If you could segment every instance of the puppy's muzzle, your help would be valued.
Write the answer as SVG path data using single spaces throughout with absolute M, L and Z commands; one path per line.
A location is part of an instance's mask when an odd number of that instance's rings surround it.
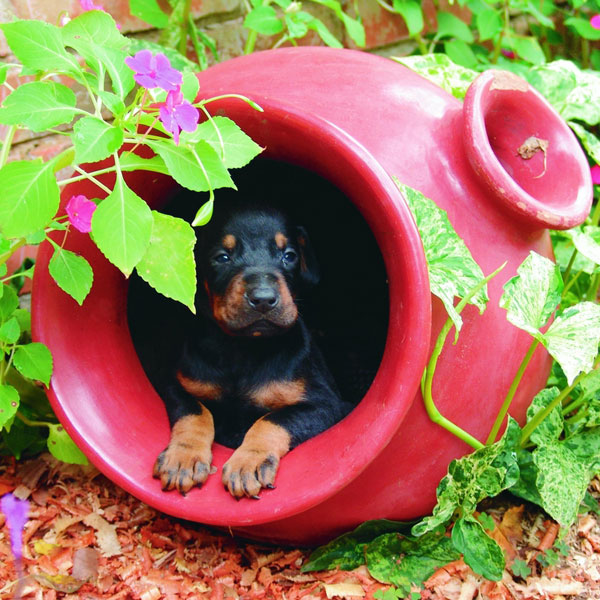
M 260 313 L 265 314 L 274 309 L 279 305 L 281 299 L 279 289 L 279 283 L 277 277 L 269 273 L 257 273 L 246 276 L 244 279 L 246 283 L 246 289 L 244 297 L 248 305 L 254 310 Z

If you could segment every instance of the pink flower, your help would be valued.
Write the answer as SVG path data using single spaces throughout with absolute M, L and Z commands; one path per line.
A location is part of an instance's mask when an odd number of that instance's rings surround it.
M 590 170 L 591 172 L 592 182 L 597 185 L 600 185 L 600 165 L 593 165 Z
M 105 11 L 104 7 L 103 6 L 98 4 L 94 4 L 94 0 L 79 0 L 81 7 L 84 11 L 96 10 Z
M 510 59 L 515 59 L 516 57 L 516 55 L 514 51 L 506 49 L 501 49 L 501 53 L 506 57 Z
M 134 78 L 137 83 L 146 89 L 161 88 L 167 91 L 174 91 L 178 90 L 182 82 L 182 74 L 171 66 L 169 60 L 164 54 L 160 53 L 153 55 L 150 50 L 141 50 L 132 57 L 126 57 L 125 62 L 135 73 Z
M 89 233 L 91 230 L 91 222 L 93 213 L 97 208 L 96 204 L 83 195 L 77 195 L 71 197 L 66 206 L 66 210 L 69 221 L 75 228 L 83 233 Z
M 590 22 L 591 26 L 596 29 L 600 30 L 600 14 L 599 14 L 592 17 L 591 16 Z
M 179 144 L 179 134 L 181 130 L 189 132 L 195 131 L 199 117 L 199 111 L 188 102 L 184 100 L 181 91 L 176 91 L 170 91 L 167 95 L 165 103 L 160 107 L 159 112 L 160 119 L 166 130 L 172 133 L 176 144 Z
M 10 532 L 10 536 L 11 550 L 17 562 L 22 559 L 22 535 L 24 527 L 28 519 L 29 505 L 28 500 L 21 500 L 9 493 L 4 495 L 0 500 L 0 509 L 5 515 Z

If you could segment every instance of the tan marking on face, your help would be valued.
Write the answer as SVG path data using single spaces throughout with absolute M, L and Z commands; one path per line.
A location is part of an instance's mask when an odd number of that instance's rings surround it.
M 298 310 L 285 279 L 282 275 L 278 275 L 278 287 L 279 289 L 281 313 L 278 319 L 282 324 L 291 325 L 297 320 L 298 314 Z
M 245 304 L 245 298 L 246 286 L 240 273 L 232 279 L 227 288 L 224 295 L 220 296 L 215 294 L 211 296 L 213 316 L 218 322 L 226 325 L 236 322 Z
M 226 234 L 228 235 L 225 235 L 222 241 L 222 245 L 226 250 L 231 251 L 235 248 L 237 241 L 234 235 L 230 234 Z
M 282 250 L 286 247 L 288 243 L 288 239 L 283 233 L 279 232 L 275 234 L 275 242 L 278 249 Z
M 292 381 L 277 381 L 271 382 L 251 391 L 250 396 L 254 404 L 272 410 L 277 410 L 287 406 L 292 406 L 304 400 L 306 385 L 304 379 L 299 379 Z
M 200 399 L 211 400 L 216 400 L 221 396 L 222 390 L 219 386 L 213 383 L 191 379 L 185 376 L 180 372 L 177 373 L 177 378 L 179 382 L 186 391 L 192 395 Z

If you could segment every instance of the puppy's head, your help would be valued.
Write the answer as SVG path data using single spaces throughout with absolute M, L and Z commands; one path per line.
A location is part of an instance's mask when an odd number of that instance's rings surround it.
M 318 281 L 317 267 L 304 229 L 294 225 L 279 211 L 263 208 L 230 209 L 223 207 L 217 216 L 207 225 L 202 237 L 199 259 L 210 312 L 213 318 L 224 331 L 232 335 L 261 337 L 277 335 L 285 332 L 293 326 L 298 316 L 296 296 Z

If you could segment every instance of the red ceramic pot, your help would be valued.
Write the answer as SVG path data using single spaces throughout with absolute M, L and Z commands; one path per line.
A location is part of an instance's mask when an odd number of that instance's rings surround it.
M 353 51 L 316 48 L 300 48 L 264 52 L 223 63 L 199 74 L 202 98 L 232 93 L 248 96 L 265 110 L 261 114 L 235 98 L 210 104 L 213 113 L 229 115 L 264 148 L 267 156 L 319 174 L 338 187 L 361 212 L 383 255 L 389 283 L 389 325 L 383 358 L 371 387 L 356 409 L 342 422 L 292 451 L 282 462 L 275 491 L 264 491 L 259 501 L 235 501 L 223 490 L 218 474 L 185 497 L 163 492 L 151 475 L 153 462 L 168 440 L 168 425 L 163 405 L 144 374 L 131 341 L 126 318 L 127 282 L 99 253 L 85 235 L 73 234 L 68 247 L 85 255 L 93 265 L 96 279 L 91 293 L 81 308 L 55 286 L 45 270 L 51 248 L 41 249 L 35 278 L 33 323 L 36 338 L 50 346 L 56 363 L 49 397 L 69 433 L 97 467 L 126 490 L 167 514 L 230 529 L 247 537 L 294 544 L 317 544 L 372 518 L 413 519 L 432 510 L 436 488 L 450 461 L 471 449 L 427 419 L 418 388 L 431 343 L 446 317 L 440 303 L 431 299 L 422 249 L 412 218 L 391 176 L 423 192 L 444 209 L 486 274 L 507 260 L 507 268 L 489 285 L 490 303 L 483 317 L 471 306 L 464 313 L 464 326 L 456 347 L 448 343 L 439 362 L 433 389 L 440 412 L 483 441 L 531 339 L 510 325 L 498 305 L 501 287 L 531 250 L 551 257 L 548 227 L 567 228 L 582 222 L 589 211 L 592 193 L 588 164 L 571 131 L 542 98 L 522 80 L 508 73 L 486 72 L 471 87 L 464 105 L 421 77 L 390 60 Z M 542 349 L 534 355 L 513 404 L 512 415 L 522 421 L 529 400 L 546 383 L 549 359 Z M 153 206 L 160 206 L 175 186 L 168 178 L 133 172 L 127 182 Z M 549 141 L 547 151 L 524 160 L 516 150 L 531 136 Z M 93 184 L 71 184 L 63 194 L 99 195 Z M 217 445 L 213 462 L 219 470 L 232 452 Z

